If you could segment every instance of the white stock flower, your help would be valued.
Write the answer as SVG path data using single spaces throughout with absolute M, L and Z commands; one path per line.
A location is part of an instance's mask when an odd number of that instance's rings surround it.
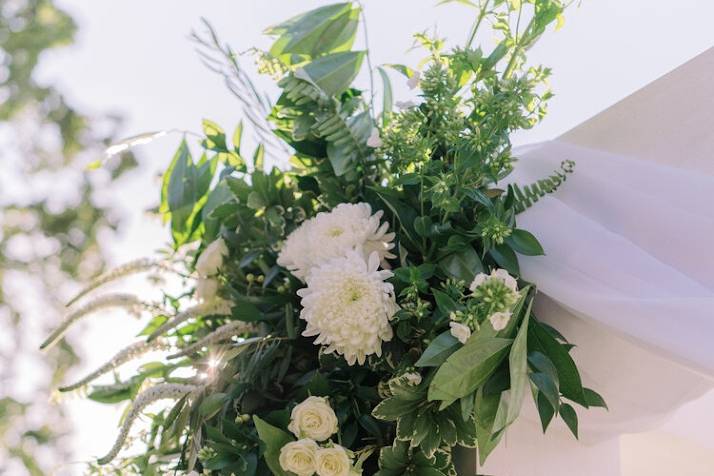
M 208 302 L 213 300 L 216 297 L 218 288 L 218 281 L 213 278 L 202 277 L 197 280 L 196 291 L 196 298 L 204 302 Z
M 477 274 L 469 287 L 472 292 L 474 291 L 488 280 L 495 279 L 502 281 L 505 286 L 515 293 L 518 289 L 517 280 L 510 275 L 505 269 L 493 269 L 489 275 L 482 273 Z
M 410 89 L 414 89 L 418 87 L 420 81 L 421 75 L 422 74 L 418 71 L 414 71 L 411 77 L 409 77 L 407 81 L 407 85 Z
M 352 464 L 350 456 L 342 446 L 334 445 L 332 447 L 322 448 L 318 449 L 316 455 L 317 465 L 316 469 L 318 476 L 350 476 L 352 469 Z
M 457 340 L 463 344 L 465 344 L 471 336 L 471 331 L 469 327 L 463 324 L 453 321 L 449 323 L 451 333 Z
M 223 263 L 224 256 L 227 256 L 229 252 L 227 246 L 222 238 L 218 238 L 206 247 L 199 257 L 196 263 L 196 270 L 199 275 L 203 277 L 212 276 L 216 274 Z
M 491 324 L 496 331 L 500 331 L 506 328 L 511 317 L 511 312 L 497 312 L 488 317 Z
M 368 146 L 373 148 L 377 148 L 381 147 L 383 143 L 380 136 L 379 131 L 377 128 L 372 128 L 371 133 L 367 140 L 367 144 Z
M 280 465 L 283 470 L 296 474 L 298 476 L 312 476 L 316 469 L 316 454 L 319 448 L 316 442 L 310 439 L 301 439 L 301 440 L 290 442 L 283 446 L 280 451 L 279 460 Z
M 366 261 L 360 251 L 350 250 L 344 256 L 332 259 L 313 269 L 306 279 L 307 287 L 297 291 L 303 308 L 300 315 L 307 323 L 303 336 L 318 336 L 313 343 L 326 346 L 325 353 L 336 352 L 344 356 L 350 366 L 357 362 L 364 364 L 367 355 L 375 354 L 380 357 L 382 353 L 381 347 L 382 341 L 389 341 L 394 336 L 389 322 L 398 309 L 395 299 L 392 285 L 384 281 L 393 275 L 390 271 L 379 270 L 379 256 L 377 252 L 372 252 Z
M 304 280 L 312 268 L 320 265 L 330 259 L 344 256 L 347 252 L 356 248 L 363 250 L 365 259 L 374 251 L 378 253 L 380 261 L 395 257 L 390 251 L 394 246 L 393 241 L 395 234 L 387 232 L 389 226 L 387 222 L 379 224 L 383 213 L 381 210 L 373 214 L 370 205 L 366 203 L 349 204 L 343 203 L 336 206 L 332 211 L 319 213 L 313 218 L 305 222 L 289 235 L 282 248 L 277 263 L 289 270 L 298 278 Z
M 288 428 L 293 434 L 299 438 L 308 438 L 318 441 L 323 441 L 327 439 L 338 431 L 338 423 L 336 415 L 327 400 L 322 397 L 311 396 L 292 409 L 291 418 Z

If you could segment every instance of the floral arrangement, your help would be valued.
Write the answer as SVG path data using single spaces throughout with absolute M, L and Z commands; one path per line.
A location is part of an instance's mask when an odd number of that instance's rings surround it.
M 546 114 L 548 68 L 527 65 L 525 53 L 551 25 L 560 23 L 565 6 L 560 0 L 460 1 L 474 10 L 474 25 L 464 45 L 445 52 L 443 40 L 418 33 L 416 41 L 428 54 L 418 70 L 400 64 L 368 68 L 383 79 L 381 113 L 375 113 L 374 93 L 351 86 L 369 52 L 353 50 L 362 8 L 352 2 L 323 6 L 266 30 L 276 40 L 268 52 L 253 50 L 261 72 L 276 76 L 282 94 L 272 103 L 256 90 L 231 49 L 219 42 L 213 30 L 201 43 L 205 60 L 223 75 L 261 141 L 250 159 L 244 152 L 242 122 L 230 140 L 220 126 L 206 119 L 197 161 L 184 138 L 164 176 L 159 211 L 169 223 L 175 248 L 168 259 L 136 261 L 95 279 L 77 298 L 91 300 L 75 308 L 46 344 L 57 341 L 72 322 L 96 310 L 118 306 L 153 315 L 139 339 L 92 374 L 61 391 L 87 387 L 98 377 L 150 351 L 169 351 L 166 360 L 146 365 L 131 379 L 89 388 L 89 398 L 110 403 L 131 400 L 115 446 L 93 468 L 100 473 L 111 464 L 121 473 L 161 474 L 169 470 L 210 474 L 329 476 L 455 475 L 452 451 L 457 446 L 477 448 L 482 463 L 518 416 L 526 393 L 533 395 L 544 429 L 559 415 L 577 437 L 578 419 L 572 403 L 585 407 L 606 405 L 597 392 L 583 387 L 566 338 L 532 314 L 536 286 L 520 278 L 518 255 L 543 255 L 538 239 L 517 225 L 517 215 L 560 186 L 574 165 L 567 161 L 551 176 L 529 186 L 503 185 L 515 163 L 509 135 L 534 125 Z M 103 284 L 145 270 L 182 275 L 187 292 L 149 304 L 130 294 L 87 297 Z M 139 455 L 117 459 L 134 422 L 147 406 L 163 398 L 175 400 L 173 406 L 151 414 L 149 427 L 139 434 L 147 448 Z M 389 71 L 400 74 L 421 100 L 394 108 Z M 472 45 L 486 23 L 502 36 L 490 53 Z M 265 167 L 265 156 L 289 157 L 290 168 Z M 161 134 L 154 133 L 114 146 L 117 151 Z

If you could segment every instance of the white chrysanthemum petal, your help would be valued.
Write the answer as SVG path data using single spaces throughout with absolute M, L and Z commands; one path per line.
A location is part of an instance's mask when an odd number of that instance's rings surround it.
M 373 214 L 370 205 L 365 203 L 352 204 L 344 203 L 336 206 L 332 211 L 319 213 L 313 218 L 305 222 L 288 236 L 278 258 L 278 264 L 288 269 L 297 277 L 304 280 L 312 268 L 321 264 L 330 259 L 343 256 L 348 250 L 361 249 L 366 258 L 374 252 L 378 254 L 379 262 L 383 262 L 387 258 L 394 258 L 393 254 L 389 252 L 393 247 L 394 233 L 387 233 L 388 223 L 379 223 L 384 212 L 378 211 Z
M 324 352 L 336 352 L 344 356 L 350 366 L 357 362 L 364 364 L 367 355 L 378 354 L 381 350 L 381 342 L 391 340 L 393 333 L 389 321 L 398 309 L 391 284 L 384 282 L 385 276 L 392 276 L 389 271 L 378 271 L 379 259 L 377 252 L 370 255 L 367 263 L 360 251 L 349 250 L 345 256 L 332 259 L 313 269 L 306 279 L 307 287 L 297 292 L 302 298 L 301 318 L 307 322 L 307 327 L 303 333 L 304 337 L 318 335 L 314 343 L 327 346 Z

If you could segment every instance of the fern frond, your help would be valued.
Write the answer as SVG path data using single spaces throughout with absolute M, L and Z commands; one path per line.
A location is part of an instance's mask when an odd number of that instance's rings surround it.
M 251 324 L 241 321 L 233 321 L 220 327 L 189 346 L 174 354 L 168 356 L 167 359 L 176 359 L 190 354 L 202 348 L 211 344 L 229 339 L 239 334 L 248 332 L 252 332 L 256 329 Z M 249 339 L 243 342 L 254 342 L 263 338 L 255 338 Z
M 160 326 L 148 336 L 147 341 L 151 341 L 188 320 L 192 318 L 204 315 L 230 315 L 231 311 L 231 302 L 221 299 L 215 299 L 215 300 L 198 304 L 176 314 L 176 315 Z
M 118 436 L 111 450 L 103 457 L 98 459 L 97 463 L 101 465 L 107 464 L 115 458 L 121 449 L 135 420 L 148 405 L 156 401 L 166 399 L 171 399 L 176 400 L 186 395 L 199 389 L 200 387 L 195 385 L 175 384 L 159 384 L 144 391 L 134 401 L 124 421 Z
M 103 375 L 130 361 L 140 357 L 151 351 L 160 350 L 167 350 L 172 347 L 168 342 L 162 339 L 158 339 L 151 342 L 141 341 L 135 343 L 123 349 L 103 365 L 75 383 L 59 388 L 59 392 L 69 392 L 83 387 Z
M 88 302 L 66 316 L 62 322 L 47 338 L 40 346 L 41 350 L 51 346 L 60 340 L 70 326 L 75 322 L 85 316 L 102 309 L 111 308 L 123 308 L 133 312 L 139 312 L 143 310 L 152 311 L 156 311 L 161 309 L 158 304 L 143 301 L 136 295 L 121 293 L 100 296 Z
M 146 258 L 142 258 L 124 264 L 106 272 L 93 279 L 90 283 L 71 299 L 66 305 L 70 306 L 77 301 L 99 287 L 108 283 L 127 276 L 154 269 L 174 271 L 165 261 Z
M 566 160 L 561 163 L 559 168 L 551 175 L 534 183 L 521 187 L 516 184 L 510 184 L 514 197 L 514 209 L 518 214 L 529 208 L 543 197 L 548 194 L 555 192 L 573 171 L 576 162 L 570 160 Z

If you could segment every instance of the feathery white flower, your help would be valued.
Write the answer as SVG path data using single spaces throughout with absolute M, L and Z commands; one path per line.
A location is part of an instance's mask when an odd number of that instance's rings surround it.
M 308 439 L 302 439 L 297 441 L 289 442 L 281 448 L 279 458 L 279 463 L 282 469 L 298 476 L 310 476 L 314 475 L 316 467 L 316 454 L 319 448 L 315 441 Z
M 495 279 L 502 281 L 505 286 L 515 293 L 518 289 L 517 280 L 510 275 L 505 269 L 493 269 L 489 275 L 482 273 L 477 274 L 469 287 L 472 292 L 474 291 L 488 280 Z
M 76 294 L 67 304 L 68 307 L 92 291 L 101 286 L 120 278 L 145 271 L 155 269 L 165 271 L 174 271 L 168 263 L 162 260 L 144 258 L 132 261 L 110 270 L 96 277 L 85 287 Z
M 154 303 L 145 302 L 133 294 L 119 293 L 100 296 L 84 304 L 66 316 L 62 322 L 47 338 L 41 345 L 39 349 L 44 349 L 49 347 L 59 341 L 70 326 L 78 320 L 101 309 L 114 308 L 123 308 L 132 313 L 138 313 L 144 310 L 154 311 L 160 310 L 160 306 Z
M 312 268 L 321 264 L 330 259 L 343 256 L 350 250 L 357 248 L 363 250 L 365 259 L 373 252 L 377 251 L 380 261 L 396 256 L 389 251 L 394 247 L 393 241 L 395 236 L 393 232 L 387 232 L 389 226 L 387 222 L 380 224 L 383 212 L 380 210 L 373 214 L 370 205 L 366 203 L 349 204 L 343 203 L 336 206 L 332 211 L 319 213 L 313 218 L 305 222 L 297 229 L 289 235 L 283 246 L 278 258 L 278 264 L 288 269 L 297 277 L 304 280 Z
M 420 80 L 421 76 L 421 72 L 419 71 L 414 71 L 411 77 L 408 78 L 407 82 L 407 86 L 412 90 L 418 87 Z
M 177 400 L 185 395 L 198 389 L 199 387 L 195 385 L 173 384 L 159 384 L 144 391 L 135 399 L 129 411 L 124 420 L 122 427 L 113 447 L 105 456 L 97 460 L 98 464 L 103 465 L 108 463 L 115 458 L 121 449 L 134 421 L 144 409 L 148 405 L 156 401 L 164 399 L 172 399 Z
M 367 144 L 368 146 L 373 148 L 377 148 L 381 147 L 383 143 L 380 136 L 379 131 L 377 128 L 372 128 L 371 133 L 367 140 Z
M 196 270 L 199 276 L 206 277 L 215 275 L 222 266 L 224 257 L 228 255 L 229 251 L 223 239 L 219 238 L 212 242 L 203 250 L 196 263 Z
M 99 377 L 107 373 L 125 363 L 140 357 L 149 352 L 157 350 L 167 350 L 172 347 L 168 342 L 162 339 L 158 339 L 151 342 L 142 341 L 136 342 L 125 348 L 119 352 L 106 363 L 99 368 L 73 384 L 59 388 L 59 392 L 69 392 L 84 386 Z
M 466 325 L 453 321 L 449 323 L 451 333 L 457 340 L 463 344 L 465 344 L 471 336 L 471 329 Z
M 488 317 L 488 318 L 495 331 L 500 331 L 506 328 L 511 317 L 511 312 L 497 312 Z
M 148 336 L 147 340 L 150 341 L 155 339 L 166 332 L 176 327 L 189 319 L 205 315 L 231 315 L 232 302 L 221 299 L 215 299 L 212 301 L 203 302 L 179 312 L 155 330 Z
M 255 328 L 252 324 L 242 321 L 233 321 L 219 327 L 219 328 L 200 339 L 194 343 L 174 354 L 168 356 L 167 359 L 174 359 L 188 355 L 205 347 L 214 343 L 229 339 L 239 334 L 250 332 L 254 332 Z M 262 338 L 257 338 L 251 342 L 258 342 Z M 247 340 L 243 342 L 241 343 L 247 343 Z
M 320 345 L 325 345 L 327 353 L 334 352 L 343 355 L 350 366 L 357 362 L 364 364 L 367 355 L 375 354 L 381 356 L 381 341 L 389 341 L 394 336 L 389 322 L 398 309 L 395 299 L 392 285 L 384 281 L 393 275 L 390 271 L 379 270 L 379 255 L 374 251 L 366 261 L 360 251 L 349 250 L 345 256 L 334 258 L 313 269 L 306 279 L 307 287 L 296 291 L 302 299 L 301 318 L 308 322 L 303 336 L 317 336 L 314 343 Z

